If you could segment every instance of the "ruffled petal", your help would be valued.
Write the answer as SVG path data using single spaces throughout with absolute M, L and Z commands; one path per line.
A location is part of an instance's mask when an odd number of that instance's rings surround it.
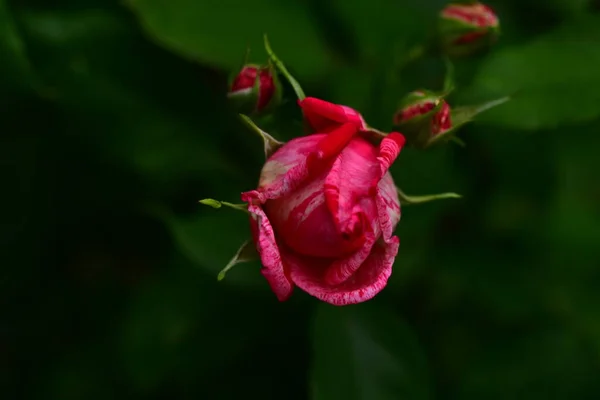
M 331 261 L 300 256 L 290 252 L 286 249 L 281 249 L 284 262 L 289 269 L 291 280 L 300 288 L 309 294 L 325 302 L 339 306 L 359 303 L 369 300 L 379 293 L 386 285 L 392 270 L 392 266 L 399 247 L 399 240 L 396 236 L 386 242 L 377 242 L 368 257 L 352 277 L 339 285 L 329 285 L 324 282 L 323 275 Z
M 251 226 L 256 248 L 260 256 L 263 267 L 261 272 L 268 282 L 276 296 L 280 301 L 284 301 L 288 299 L 292 293 L 294 287 L 292 281 L 287 275 L 280 253 L 271 224 L 260 206 L 254 205 L 249 205 L 248 210 L 251 216 Z
M 379 174 L 373 181 L 373 190 L 376 200 L 378 217 L 383 234 L 383 238 L 386 242 L 391 240 L 392 235 L 395 228 L 400 219 L 400 204 L 393 180 L 388 170 L 396 159 L 405 143 L 405 139 L 403 135 L 396 132 L 392 132 L 381 141 L 379 149 L 379 155 L 377 158 L 379 162 Z
M 377 186 L 376 201 L 377 211 L 383 239 L 387 242 L 392 238 L 393 231 L 394 231 L 401 218 L 401 209 L 397 191 L 391 174 L 388 171 L 379 182 Z

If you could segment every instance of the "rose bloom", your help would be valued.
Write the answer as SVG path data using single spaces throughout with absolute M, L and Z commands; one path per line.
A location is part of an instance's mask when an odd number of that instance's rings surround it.
M 336 305 L 354 304 L 369 300 L 384 288 L 390 275 L 400 240 L 392 234 L 400 218 L 400 204 L 394 182 L 388 169 L 396 158 L 405 142 L 404 136 L 394 132 L 384 137 L 377 147 L 360 134 L 368 129 L 361 115 L 353 109 L 314 98 L 307 98 L 299 102 L 306 120 L 315 133 L 294 139 L 280 147 L 265 163 L 260 176 L 258 188 L 242 194 L 242 200 L 248 203 L 253 238 L 263 265 L 262 272 L 279 300 L 283 301 L 289 298 L 295 286 L 323 301 Z

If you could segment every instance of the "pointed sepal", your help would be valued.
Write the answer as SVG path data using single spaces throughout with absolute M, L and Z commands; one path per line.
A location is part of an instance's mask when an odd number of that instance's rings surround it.
M 224 279 L 228 271 L 238 264 L 252 261 L 260 259 L 254 243 L 249 239 L 242 244 L 233 257 L 229 262 L 219 273 L 217 277 L 218 281 L 220 281 Z
M 209 206 L 213 208 L 218 209 L 224 206 L 241 211 L 248 213 L 247 206 L 248 208 L 247 204 L 243 203 L 236 204 L 227 202 L 220 201 L 213 199 L 208 198 L 206 199 L 199 200 L 199 203 Z
M 292 87 L 296 94 L 298 100 L 302 100 L 306 97 L 305 94 L 297 80 L 291 75 L 283 63 L 276 55 L 272 49 L 269 42 L 267 35 L 265 33 L 264 38 L 264 43 L 265 49 L 268 55 L 270 60 L 277 69 L 286 79 Z
M 510 100 L 510 96 L 504 97 L 473 106 L 462 106 L 451 109 L 451 116 L 452 126 L 448 129 L 440 132 L 429 139 L 425 147 L 430 147 L 434 145 L 446 142 L 451 140 L 463 145 L 464 145 L 455 135 L 460 127 L 473 120 L 476 115 L 505 103 Z
M 247 116 L 243 114 L 238 114 L 246 126 L 250 128 L 253 132 L 257 134 L 262 138 L 264 146 L 265 159 L 268 159 L 275 151 L 281 147 L 284 143 L 277 140 L 269 134 L 261 129 Z
M 402 205 L 407 205 L 420 204 L 429 202 L 437 200 L 448 199 L 457 199 L 463 197 L 456 193 L 451 192 L 431 195 L 410 196 L 405 194 L 401 189 L 397 187 L 396 189 L 398 194 L 399 199 Z
M 448 57 L 444 57 L 444 61 L 446 69 L 446 72 L 444 80 L 443 95 L 440 97 L 446 97 L 454 90 L 455 86 L 455 77 L 454 66 L 451 61 Z

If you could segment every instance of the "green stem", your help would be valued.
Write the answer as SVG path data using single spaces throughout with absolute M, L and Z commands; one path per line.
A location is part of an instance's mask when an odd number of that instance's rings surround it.
M 281 73 L 288 81 L 294 90 L 299 100 L 302 100 L 306 97 L 305 94 L 297 80 L 292 76 L 284 65 L 275 54 L 272 49 L 269 42 L 266 33 L 264 36 L 264 43 L 266 51 L 270 59 L 277 68 Z

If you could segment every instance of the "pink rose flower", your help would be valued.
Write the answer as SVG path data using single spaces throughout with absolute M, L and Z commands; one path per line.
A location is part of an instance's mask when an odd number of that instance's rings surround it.
M 280 147 L 265 163 L 260 176 L 258 188 L 242 194 L 242 200 L 248 203 L 253 238 L 263 265 L 262 272 L 279 300 L 287 300 L 296 286 L 318 299 L 336 305 L 344 305 L 358 303 L 371 299 L 386 286 L 400 242 L 393 232 L 400 219 L 400 204 L 394 182 L 388 170 L 398 155 L 405 142 L 404 135 L 394 132 L 384 137 L 377 147 L 360 134 L 368 129 L 362 116 L 353 109 L 314 98 L 306 98 L 299 102 L 306 120 L 315 133 L 294 139 Z

